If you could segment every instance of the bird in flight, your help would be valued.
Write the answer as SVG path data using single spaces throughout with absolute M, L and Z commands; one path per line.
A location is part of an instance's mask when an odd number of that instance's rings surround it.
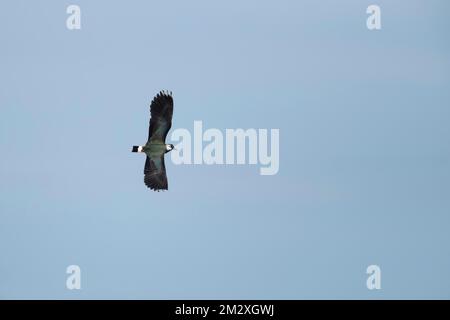
M 132 152 L 139 152 L 147 154 L 144 169 L 144 182 L 147 187 L 155 191 L 168 190 L 168 183 L 164 160 L 164 154 L 174 149 L 174 145 L 164 143 L 172 124 L 173 104 L 172 92 L 165 91 L 161 91 L 152 100 L 150 107 L 151 119 L 150 117 L 148 140 L 144 146 L 132 146 Z

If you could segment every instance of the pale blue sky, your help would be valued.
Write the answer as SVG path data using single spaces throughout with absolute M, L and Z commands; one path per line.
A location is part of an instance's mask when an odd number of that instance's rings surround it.
M 450 194 L 450 57 L 448 1 L 387 0 L 296 1 L 18 1 L 2 1 L 0 13 L 0 149 L 0 298 L 80 299 L 103 298 L 176 299 L 217 298 L 292 299 L 315 298 L 450 298 Z M 152 193 L 142 184 L 143 156 L 130 153 L 130 146 L 146 142 L 149 101 L 161 89 L 173 90 L 175 101 L 173 128 L 192 128 L 194 120 L 202 120 L 205 128 L 280 128 L 280 170 L 277 176 L 259 176 L 257 166 L 175 166 L 167 160 L 170 192 Z M 381 5 L 383 30 L 370 32 L 366 27 L 366 7 L 371 4 Z M 67 291 L 65 268 L 74 263 L 82 269 L 82 291 Z M 382 290 L 367 291 L 365 270 L 372 263 L 382 267 Z M 82 30 L 66 30 L 66 6 L 77 3 L 82 9 Z

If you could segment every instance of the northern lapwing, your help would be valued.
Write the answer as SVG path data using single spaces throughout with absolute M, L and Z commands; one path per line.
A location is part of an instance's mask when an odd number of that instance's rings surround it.
M 152 101 L 150 107 L 151 118 L 150 119 L 148 139 L 147 143 L 143 146 L 133 146 L 132 152 L 142 152 L 146 154 L 146 160 L 144 168 L 144 182 L 147 187 L 155 191 L 168 190 L 168 183 L 164 160 L 164 154 L 174 149 L 173 144 L 165 144 L 166 137 L 171 127 L 173 111 L 173 101 L 172 92 L 162 91 L 156 95 Z

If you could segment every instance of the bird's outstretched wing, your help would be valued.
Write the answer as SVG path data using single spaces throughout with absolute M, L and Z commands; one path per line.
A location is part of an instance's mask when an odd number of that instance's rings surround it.
M 163 190 L 168 190 L 168 183 L 165 166 L 164 159 L 164 153 L 159 157 L 155 157 L 155 158 L 147 156 L 144 169 L 144 182 L 147 187 L 151 189 L 156 191 Z
M 171 93 L 162 91 L 156 95 L 152 101 L 150 107 L 151 118 L 150 121 L 148 141 L 147 144 L 151 142 L 164 143 L 169 130 L 170 130 L 172 124 L 173 106 L 173 99 Z

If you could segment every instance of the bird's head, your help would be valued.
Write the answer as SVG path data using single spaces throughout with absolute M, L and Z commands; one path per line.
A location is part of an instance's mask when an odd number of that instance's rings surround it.
M 174 149 L 174 145 L 172 144 L 166 144 L 166 152 L 169 152 Z

